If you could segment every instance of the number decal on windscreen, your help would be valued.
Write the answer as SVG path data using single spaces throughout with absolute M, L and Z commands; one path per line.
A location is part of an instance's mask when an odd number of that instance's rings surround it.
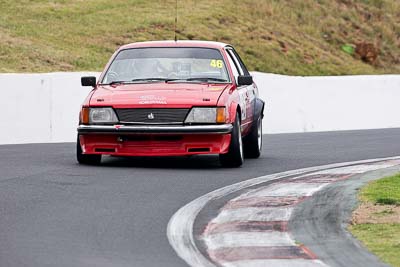
M 223 68 L 223 61 L 221 60 L 217 60 L 213 59 L 212 61 L 211 59 L 210 65 L 211 67 L 216 68 Z

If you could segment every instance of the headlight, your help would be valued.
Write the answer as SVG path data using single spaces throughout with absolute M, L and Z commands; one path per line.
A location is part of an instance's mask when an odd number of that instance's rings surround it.
M 185 121 L 185 123 L 225 123 L 226 117 L 225 108 L 223 107 L 214 108 L 206 107 L 196 107 L 192 108 Z
M 89 115 L 89 124 L 99 124 L 103 123 L 105 124 L 118 123 L 118 119 L 113 109 L 114 108 L 90 108 Z

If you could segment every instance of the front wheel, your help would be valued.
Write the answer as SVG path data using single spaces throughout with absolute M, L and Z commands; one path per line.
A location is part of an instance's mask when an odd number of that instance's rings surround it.
M 76 154 L 77 160 L 79 164 L 90 165 L 97 165 L 101 163 L 101 155 L 91 155 L 83 154 L 79 139 L 79 137 L 78 135 L 76 149 Z
M 220 162 L 223 167 L 239 167 L 244 163 L 243 145 L 241 131 L 241 126 L 239 114 L 237 112 L 235 121 L 231 135 L 231 142 L 230 144 L 228 153 L 219 155 Z

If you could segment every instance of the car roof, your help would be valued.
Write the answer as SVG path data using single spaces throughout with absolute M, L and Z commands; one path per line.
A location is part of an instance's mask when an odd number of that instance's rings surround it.
M 205 41 L 183 40 L 174 41 L 172 40 L 167 40 L 165 41 L 158 41 L 138 42 L 124 45 L 119 48 L 119 50 L 134 48 L 158 47 L 195 47 L 208 48 L 221 49 L 229 45 L 221 42 Z

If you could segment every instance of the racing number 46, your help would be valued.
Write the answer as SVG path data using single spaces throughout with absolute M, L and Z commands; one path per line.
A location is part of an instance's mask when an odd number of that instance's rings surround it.
M 223 68 L 223 61 L 221 60 L 211 60 L 210 65 L 211 67 L 218 68 Z

